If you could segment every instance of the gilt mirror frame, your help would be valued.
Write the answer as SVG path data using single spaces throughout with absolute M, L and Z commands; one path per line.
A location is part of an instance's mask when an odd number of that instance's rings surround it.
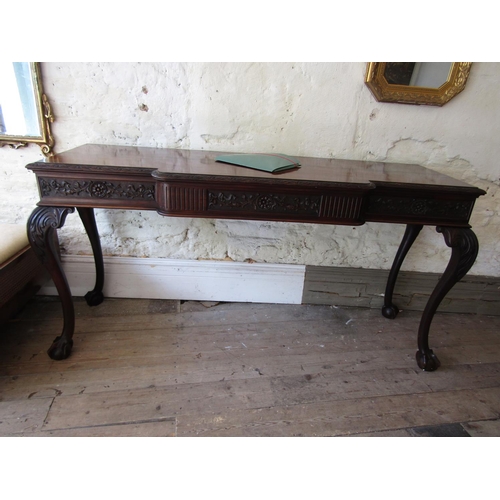
M 49 157 L 53 155 L 54 141 L 51 131 L 50 124 L 54 122 L 54 118 L 51 107 L 46 95 L 43 90 L 40 63 L 36 62 L 30 62 L 29 64 L 34 92 L 35 103 L 40 134 L 38 135 L 18 135 L 0 134 L 0 147 L 4 146 L 8 146 L 15 149 L 26 146 L 32 142 L 39 145 L 44 156 Z
M 387 102 L 409 104 L 423 105 L 442 106 L 449 101 L 464 89 L 467 79 L 469 75 L 472 63 L 468 62 L 453 62 L 451 66 L 447 81 L 438 88 L 420 87 L 403 85 L 389 84 L 384 75 L 386 66 L 386 62 L 369 62 L 367 66 L 365 78 L 365 82 L 376 99 L 380 102 Z

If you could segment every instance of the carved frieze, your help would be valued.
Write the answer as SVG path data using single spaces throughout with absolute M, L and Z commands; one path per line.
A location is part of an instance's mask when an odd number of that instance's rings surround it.
M 401 197 L 387 197 L 381 196 L 371 198 L 368 210 L 370 214 L 406 216 L 423 216 L 433 218 L 440 218 L 460 220 L 468 220 L 474 201 L 437 200 L 421 198 Z
M 39 178 L 39 184 L 42 197 L 69 197 L 96 198 L 104 199 L 155 200 L 155 183 L 147 183 L 98 181 L 65 180 L 59 179 L 51 179 Z
M 302 215 L 319 215 L 321 200 L 321 196 L 311 195 L 278 195 L 269 193 L 236 192 L 218 191 L 208 191 L 208 210 L 214 210 L 277 213 L 286 213 L 290 212 Z
M 249 212 L 275 214 L 285 214 L 290 213 L 302 216 L 310 216 L 319 220 L 325 219 L 341 221 L 350 220 L 358 222 L 360 218 L 363 197 L 359 195 L 348 196 L 341 194 L 336 195 L 294 194 L 276 194 L 264 192 L 248 192 L 208 191 L 208 210 Z

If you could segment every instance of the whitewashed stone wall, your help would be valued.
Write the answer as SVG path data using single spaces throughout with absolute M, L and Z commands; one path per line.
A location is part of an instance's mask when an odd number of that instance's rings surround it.
M 477 201 L 471 224 L 480 240 L 480 255 L 470 274 L 500 276 L 499 158 L 500 114 L 500 63 L 474 63 L 466 89 L 442 108 L 382 103 L 375 100 L 363 82 L 366 63 L 44 63 L 42 67 L 45 90 L 52 104 L 56 120 L 53 126 L 57 153 L 87 143 L 130 145 L 249 152 L 282 152 L 294 155 L 417 163 L 484 189 L 489 193 Z M 161 217 L 154 212 L 96 211 L 105 255 L 165 258 L 229 260 L 389 269 L 404 229 L 401 225 L 371 224 L 355 227 L 212 220 L 196 220 Z M 24 222 L 37 201 L 37 193 L 33 175 L 23 167 L 41 157 L 38 147 L 33 145 L 21 150 L 0 149 L 0 222 Z M 433 228 L 425 228 L 405 262 L 405 270 L 441 272 L 447 264 L 450 250 Z M 90 248 L 77 215 L 70 215 L 60 233 L 63 251 L 68 254 L 90 254 Z

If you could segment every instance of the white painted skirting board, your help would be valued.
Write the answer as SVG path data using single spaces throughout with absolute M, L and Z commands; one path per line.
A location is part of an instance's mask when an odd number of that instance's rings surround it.
M 104 296 L 109 297 L 219 301 L 300 304 L 302 300 L 305 270 L 305 266 L 301 265 L 269 264 L 163 259 L 126 258 L 122 257 L 104 257 L 105 275 Z M 95 279 L 94 259 L 90 256 L 64 256 L 62 262 L 73 296 L 82 296 L 94 287 Z M 55 287 L 51 281 L 38 292 L 45 295 L 57 295 Z

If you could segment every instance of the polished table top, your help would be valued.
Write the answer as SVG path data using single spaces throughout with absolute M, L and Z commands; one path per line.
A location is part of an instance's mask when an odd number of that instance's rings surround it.
M 26 166 L 36 173 L 41 198 L 38 205 L 157 210 L 161 215 L 193 217 L 200 217 L 359 225 L 369 221 L 403 223 L 442 224 L 466 227 L 476 198 L 485 192 L 461 181 L 418 165 L 307 157 L 296 157 L 301 164 L 299 168 L 275 174 L 214 161 L 221 152 L 89 144 Z
M 476 191 L 481 191 L 463 182 L 421 166 L 408 164 L 294 156 L 302 166 L 295 170 L 274 174 L 222 163 L 215 161 L 216 156 L 228 153 L 214 151 L 171 149 L 141 147 L 87 144 L 49 158 L 46 158 L 36 164 L 58 169 L 58 167 L 68 172 L 76 167 L 85 166 L 89 169 L 107 167 L 127 168 L 133 171 L 150 171 L 157 179 L 167 179 L 184 174 L 192 176 L 212 176 L 263 179 L 272 180 L 276 182 L 286 181 L 367 185 L 373 182 L 379 185 L 388 184 L 400 184 L 420 186 L 462 189 Z

